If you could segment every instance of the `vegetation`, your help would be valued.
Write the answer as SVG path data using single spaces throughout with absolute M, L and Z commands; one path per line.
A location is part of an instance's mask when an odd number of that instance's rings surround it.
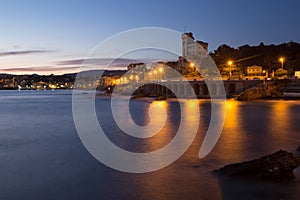
M 234 65 L 232 66 L 235 71 L 245 73 L 245 67 L 255 65 L 262 66 L 266 70 L 270 72 L 275 71 L 281 67 L 281 63 L 278 58 L 282 57 L 285 58 L 284 63 L 284 69 L 287 69 L 288 73 L 288 76 L 293 76 L 294 71 L 300 70 L 300 44 L 291 41 L 291 42 L 278 45 L 266 45 L 263 43 L 257 46 L 251 46 L 247 45 L 241 46 L 237 48 L 233 48 L 225 44 L 218 47 L 214 52 L 210 53 L 211 56 L 217 65 L 221 73 L 226 73 L 227 64 L 228 60 L 234 60 Z

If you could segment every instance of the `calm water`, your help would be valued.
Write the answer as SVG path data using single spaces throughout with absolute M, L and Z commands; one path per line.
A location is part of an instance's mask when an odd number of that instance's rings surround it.
M 245 102 L 227 101 L 227 116 L 221 137 L 212 152 L 201 161 L 198 157 L 198 152 L 210 119 L 210 105 L 208 100 L 199 100 L 201 119 L 197 137 L 187 152 L 173 164 L 159 171 L 143 174 L 129 174 L 116 171 L 105 166 L 93 158 L 83 146 L 76 132 L 72 117 L 71 96 L 71 91 L 0 91 L 0 199 L 8 200 L 13 199 L 114 199 L 276 199 L 300 199 L 300 184 L 272 184 L 220 179 L 209 172 L 226 164 L 252 159 L 282 149 L 293 151 L 300 145 L 300 101 L 267 101 Z M 110 139 L 122 148 L 137 152 L 146 152 L 161 148 L 169 142 L 177 128 L 180 117 L 180 111 L 177 102 L 159 102 L 166 110 L 169 117 L 163 130 L 152 139 L 133 139 L 123 134 L 113 123 L 111 114 L 108 109 L 109 99 L 105 98 L 96 98 L 96 108 L 100 122 Z M 143 101 L 133 101 L 130 106 L 134 120 L 139 124 L 145 124 L 149 122 L 147 111 L 151 103 Z M 187 100 L 183 103 L 189 105 L 197 100 Z M 90 98 L 87 94 L 82 94 L 82 98 Z

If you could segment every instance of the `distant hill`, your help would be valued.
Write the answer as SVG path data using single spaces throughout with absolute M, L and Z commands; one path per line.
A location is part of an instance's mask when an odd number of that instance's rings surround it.
M 113 76 L 122 75 L 128 71 L 126 70 L 89 70 L 85 71 L 79 72 L 80 75 L 88 76 L 92 76 L 96 75 L 97 76 L 101 74 L 103 75 L 101 76 Z M 64 76 L 75 76 L 79 73 L 72 73 L 70 74 L 64 74 Z
M 90 76 L 97 76 L 101 74 L 103 75 L 101 76 L 116 76 L 125 74 L 128 71 L 126 70 L 89 70 L 85 71 L 79 72 L 81 75 Z M 48 75 L 30 74 L 17 75 L 13 74 L 0 73 L 0 78 L 11 77 L 15 76 L 18 77 L 24 76 L 29 77 L 57 77 L 55 78 L 63 77 L 74 78 L 76 77 L 78 73 L 71 73 L 60 75 L 52 75 L 54 74 Z

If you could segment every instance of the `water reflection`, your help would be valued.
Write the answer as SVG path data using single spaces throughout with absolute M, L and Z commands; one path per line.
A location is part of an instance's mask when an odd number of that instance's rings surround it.
M 191 137 L 193 137 L 192 132 L 197 132 L 199 126 L 200 116 L 199 109 L 199 105 L 198 100 L 187 100 L 181 103 L 182 109 L 182 116 L 186 117 L 183 120 L 182 118 L 182 123 L 188 124 L 187 125 L 185 128 L 184 133 L 185 137 L 183 139 L 187 140 Z
M 297 142 L 297 138 L 291 132 L 291 117 L 296 115 L 291 112 L 291 106 L 295 105 L 293 103 L 282 101 L 260 102 L 241 102 L 227 101 L 226 106 L 227 113 L 221 140 L 220 142 L 222 145 L 219 149 L 225 153 L 215 155 L 223 155 L 218 158 L 224 160 L 224 165 L 256 158 L 280 149 L 288 149 L 291 143 Z M 251 181 L 241 179 L 218 176 L 218 181 L 222 194 L 222 199 L 256 199 L 260 198 L 267 199 L 296 199 L 299 194 L 299 185 L 289 185 Z
M 181 158 L 171 165 L 161 170 L 152 173 L 140 174 L 129 174 L 118 172 L 103 165 L 93 158 L 84 148 L 77 135 L 72 117 L 70 96 L 60 95 L 60 91 L 50 92 L 42 92 L 24 91 L 20 93 L 13 91 L 0 91 L 1 96 L 9 94 L 12 98 L 6 99 L 2 99 L 0 129 L 0 152 L 1 160 L 0 199 L 32 199 L 33 195 L 40 199 L 116 199 L 277 199 L 300 199 L 299 184 L 283 185 L 276 185 L 260 183 L 248 183 L 237 180 L 222 180 L 218 186 L 217 181 L 218 179 L 210 175 L 210 171 L 236 161 L 240 162 L 248 159 L 241 158 L 250 154 L 254 158 L 281 148 L 291 150 L 300 145 L 300 105 L 299 101 L 290 101 L 228 102 L 225 126 L 221 137 L 213 151 L 204 159 L 199 160 L 198 156 L 199 148 L 210 119 L 210 105 L 208 100 L 200 100 L 199 104 L 201 117 L 198 135 L 189 149 Z M 97 97 L 96 102 L 96 108 L 101 108 L 98 113 L 101 125 L 107 132 L 107 136 L 122 148 L 138 152 L 146 152 L 158 149 L 170 142 L 177 130 L 181 115 L 178 103 L 166 101 L 162 106 L 168 115 L 165 127 L 151 139 L 136 140 L 120 131 L 116 126 L 109 111 L 110 103 L 108 99 Z M 133 101 L 133 119 L 139 121 L 141 125 L 150 122 L 148 115 L 149 102 L 139 101 Z M 194 102 L 186 101 L 186 113 L 189 109 L 193 110 Z M 188 116 L 189 120 L 193 122 L 193 116 Z M 20 98 L 13 98 L 19 94 Z M 71 92 L 63 91 L 67 94 Z
M 170 119 L 170 114 L 171 116 L 170 110 L 170 106 L 172 106 L 165 101 L 153 101 L 149 106 L 146 111 L 148 114 L 151 109 L 151 122 L 149 123 L 154 123 L 154 126 L 156 121 L 160 121 L 165 120 L 165 123 L 162 129 L 154 136 L 150 138 L 148 138 L 148 140 L 147 144 L 149 145 L 149 149 L 156 150 L 162 148 L 170 142 L 170 141 L 173 137 L 173 133 L 177 131 L 177 126 Z M 160 115 L 162 114 L 161 109 L 162 111 L 163 109 L 165 116 Z
M 167 102 L 167 109 L 166 109 L 168 116 L 167 123 L 162 131 L 164 136 L 168 135 L 165 131 L 174 130 L 174 124 L 178 125 L 180 118 L 184 116 L 183 122 L 188 124 L 181 139 L 186 140 L 190 140 L 192 130 L 193 131 L 198 130 L 199 123 L 200 119 L 200 127 L 198 134 L 190 147 L 181 158 L 171 165 L 158 171 L 148 174 L 141 175 L 142 182 L 139 187 L 139 191 L 144 194 L 148 194 L 150 196 L 141 196 L 142 199 L 170 199 L 170 195 L 174 199 L 220 199 L 221 194 L 218 188 L 217 181 L 213 179 L 211 174 L 204 170 L 203 171 L 196 167 L 201 164 L 198 155 L 199 150 L 203 137 L 202 133 L 205 132 L 205 123 L 200 118 L 200 114 L 199 110 L 206 111 L 207 106 L 211 106 L 209 102 L 202 102 L 198 100 L 180 100 L 177 105 L 181 105 L 182 111 L 181 116 L 178 116 L 178 112 L 174 113 L 174 102 Z M 156 140 L 151 140 L 151 145 L 157 146 L 165 139 L 169 140 L 169 137 L 161 137 Z M 206 112 L 203 112 L 203 118 L 207 114 Z
M 290 105 L 286 102 L 274 102 L 272 103 L 272 107 L 271 118 L 272 120 L 270 124 L 271 126 L 271 130 L 276 130 L 277 136 L 278 136 L 282 133 L 283 133 L 289 129 L 290 113 Z
M 289 104 L 286 102 L 272 102 L 272 105 L 270 114 L 270 118 L 269 129 L 271 130 L 272 136 L 272 137 L 276 137 L 277 139 L 284 140 L 289 131 L 290 121 L 290 113 Z
M 239 161 L 243 159 L 245 154 L 245 152 L 247 149 L 247 139 L 245 133 L 245 131 L 242 125 L 243 125 L 240 107 L 242 103 L 231 100 L 227 100 L 226 103 L 226 116 L 223 131 L 220 140 L 219 145 L 217 145 L 218 150 L 220 150 L 225 153 L 223 153 L 219 155 L 219 159 L 226 161 Z

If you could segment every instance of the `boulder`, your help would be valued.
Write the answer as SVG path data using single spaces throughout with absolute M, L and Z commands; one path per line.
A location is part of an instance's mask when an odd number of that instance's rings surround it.
M 272 154 L 257 159 L 240 163 L 233 164 L 227 165 L 221 168 L 213 171 L 219 174 L 235 177 L 239 177 L 252 179 L 268 181 L 277 182 L 285 182 L 290 181 L 295 179 L 295 174 L 294 176 L 293 170 L 299 166 L 300 166 L 300 158 L 295 156 L 291 153 L 286 151 L 280 150 Z

